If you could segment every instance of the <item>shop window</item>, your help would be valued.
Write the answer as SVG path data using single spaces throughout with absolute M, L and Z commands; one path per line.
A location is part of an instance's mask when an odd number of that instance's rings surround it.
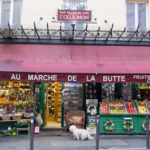
M 22 0 L 2 0 L 1 2 L 1 6 L 0 17 L 1 15 L 0 19 L 1 17 L 0 23 L 1 21 L 1 28 L 8 28 L 8 23 L 14 28 L 19 27 L 21 23 L 21 12 L 22 4 Z
M 63 96 L 64 106 L 64 113 L 67 114 L 65 113 L 71 110 L 82 110 L 83 108 L 83 94 L 82 96 L 83 90 L 83 85 L 80 83 L 64 83 L 63 85 L 62 98 Z
M 141 3 L 143 2 L 135 3 L 129 3 L 128 1 L 127 6 L 127 29 L 130 30 L 136 30 L 139 25 L 139 30 L 144 31 L 145 31 L 147 26 L 146 25 L 147 21 L 146 20 L 146 11 L 147 3 Z
M 131 100 L 132 94 L 131 88 L 131 84 L 129 83 L 126 83 L 122 84 L 122 97 L 124 101 L 126 101 Z
M 102 100 L 106 99 L 113 100 L 114 100 L 115 90 L 115 84 L 113 83 L 103 83 L 102 86 Z

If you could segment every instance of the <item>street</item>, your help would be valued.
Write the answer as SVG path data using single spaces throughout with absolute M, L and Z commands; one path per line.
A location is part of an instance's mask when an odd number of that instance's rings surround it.
M 83 149 L 90 150 L 95 150 L 95 140 L 78 141 L 74 140 L 72 136 L 68 135 L 57 136 L 43 135 L 38 135 L 34 136 L 34 150 L 85 150 Z M 126 150 L 130 149 L 135 150 L 144 150 L 146 149 L 146 145 L 145 136 L 143 135 L 100 135 L 100 150 L 106 149 L 111 150 Z M 0 150 L 29 150 L 30 148 L 30 140 L 29 136 L 7 136 L 5 137 L 0 137 Z

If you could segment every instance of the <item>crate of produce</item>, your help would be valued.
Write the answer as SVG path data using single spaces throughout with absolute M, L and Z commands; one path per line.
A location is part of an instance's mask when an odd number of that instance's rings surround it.
M 11 116 L 12 115 L 1 115 L 1 119 L 4 120 L 10 120 Z
M 15 120 L 20 120 L 22 118 L 22 114 L 14 114 L 13 116 L 12 114 L 12 119 Z
M 139 114 L 147 114 L 147 108 L 145 102 L 140 102 L 136 103 L 136 104 L 138 111 Z
M 108 103 L 104 102 L 101 102 L 100 105 L 100 114 L 109 114 L 109 107 Z
M 125 102 L 125 103 L 127 114 L 137 114 L 137 109 L 136 108 L 135 103 L 131 102 Z
M 125 114 L 126 112 L 124 102 L 110 102 L 109 105 L 109 110 L 110 114 Z

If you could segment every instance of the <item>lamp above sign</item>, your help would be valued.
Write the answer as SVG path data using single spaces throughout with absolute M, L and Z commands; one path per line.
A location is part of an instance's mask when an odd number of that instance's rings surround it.
M 91 20 L 91 11 L 85 11 L 71 10 L 58 10 L 58 20 L 61 21 L 81 21 L 90 22 Z

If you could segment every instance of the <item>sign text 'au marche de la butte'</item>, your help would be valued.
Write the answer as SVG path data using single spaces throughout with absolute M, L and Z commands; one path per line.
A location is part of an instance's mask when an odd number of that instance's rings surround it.
M 0 75 L 0 80 L 15 81 L 19 81 L 36 82 L 80 82 L 84 83 L 88 82 L 92 83 L 112 83 L 112 82 L 116 83 L 137 82 L 150 82 L 150 75 L 141 75 L 123 74 L 124 75 L 116 74 L 104 74 L 106 75 L 100 74 L 78 74 L 60 73 L 55 73 L 57 74 L 51 73 L 53 74 L 47 73 L 22 73 L 24 72 L 19 73 L 1 72 Z

